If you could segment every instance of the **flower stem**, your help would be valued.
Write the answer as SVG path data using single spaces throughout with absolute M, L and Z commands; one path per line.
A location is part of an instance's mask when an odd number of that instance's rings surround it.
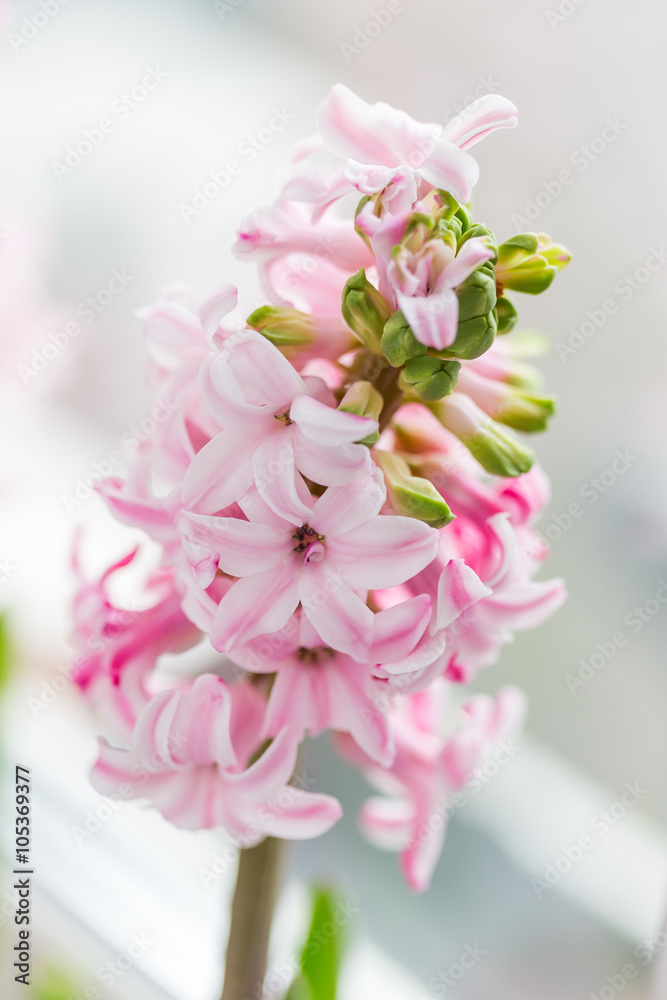
M 400 369 L 387 366 L 374 381 L 374 387 L 383 395 L 384 403 L 379 422 L 380 431 L 384 430 L 392 417 L 403 401 L 403 394 L 399 384 Z
M 284 841 L 269 837 L 258 845 L 240 852 L 237 877 L 232 907 L 231 923 L 226 955 L 224 983 L 221 1000 L 261 1000 L 265 975 L 270 931 L 280 878 Z

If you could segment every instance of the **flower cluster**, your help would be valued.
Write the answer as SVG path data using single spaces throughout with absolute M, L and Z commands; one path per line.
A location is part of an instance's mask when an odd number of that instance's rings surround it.
M 98 584 L 81 578 L 75 608 L 77 639 L 84 653 L 76 677 L 106 732 L 92 779 L 105 794 L 124 784 L 179 826 L 193 829 L 222 826 L 243 846 L 267 836 L 306 838 L 325 832 L 342 814 L 335 798 L 296 787 L 297 752 L 303 739 L 331 729 L 335 748 L 384 794 L 364 807 L 361 825 L 373 840 L 400 851 L 404 876 L 415 891 L 427 887 L 442 842 L 443 822 L 432 823 L 483 762 L 520 724 L 524 704 L 520 692 L 506 687 L 495 697 L 463 693 L 480 668 L 493 664 L 513 633 L 543 622 L 565 598 L 562 582 L 533 580 L 545 553 L 533 524 L 548 500 L 548 486 L 528 447 L 512 433 L 541 431 L 554 408 L 526 357 L 540 348 L 534 337 L 508 336 L 518 317 L 506 291 L 541 292 L 569 259 L 545 234 L 523 233 L 499 245 L 490 229 L 472 220 L 469 202 L 479 168 L 467 149 L 495 129 L 516 124 L 516 109 L 497 95 L 476 101 L 444 128 L 419 122 L 384 104 L 369 105 L 338 84 L 319 108 L 318 134 L 293 150 L 276 203 L 251 210 L 239 229 L 234 251 L 257 263 L 267 304 L 249 313 L 240 308 L 234 286 L 171 288 L 156 305 L 143 311 L 154 391 L 172 404 L 172 413 L 135 455 L 127 480 L 108 479 L 99 488 L 116 518 L 145 532 L 162 554 L 135 612 L 122 613 L 108 595 L 113 577 L 134 555 L 113 566 Z M 200 643 L 209 643 L 209 671 L 175 679 L 156 669 L 160 655 Z

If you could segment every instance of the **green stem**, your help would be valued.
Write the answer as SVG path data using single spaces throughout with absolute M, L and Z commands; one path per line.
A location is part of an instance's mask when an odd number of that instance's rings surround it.
M 240 852 L 237 878 L 232 906 L 231 923 L 226 955 L 224 983 L 221 1000 L 261 1000 L 266 969 L 268 945 L 272 921 L 281 873 L 284 841 L 269 837 L 258 845 Z

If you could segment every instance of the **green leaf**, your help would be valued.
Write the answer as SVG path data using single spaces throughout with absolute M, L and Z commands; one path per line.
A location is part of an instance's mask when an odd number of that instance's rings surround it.
M 339 970 L 344 946 L 344 930 L 335 919 L 339 899 L 329 889 L 319 888 L 314 891 L 313 914 L 310 928 L 300 960 L 301 973 L 290 986 L 285 1000 L 336 1000 Z

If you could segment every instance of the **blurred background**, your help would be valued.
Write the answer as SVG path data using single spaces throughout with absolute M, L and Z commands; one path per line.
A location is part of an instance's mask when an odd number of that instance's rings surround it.
M 3 459 L 0 474 L 0 609 L 4 615 L 2 733 L 6 817 L 15 762 L 32 768 L 34 791 L 34 997 L 205 1000 L 217 996 L 232 872 L 218 835 L 176 833 L 159 816 L 125 805 L 113 810 L 86 783 L 95 752 L 94 732 L 64 673 L 68 660 L 69 555 L 74 528 L 84 523 L 98 564 L 127 549 L 132 535 L 114 523 L 87 485 L 146 411 L 145 356 L 137 310 L 173 280 L 232 280 L 258 299 L 252 269 L 231 259 L 228 248 L 247 207 L 275 197 L 277 168 L 292 143 L 313 131 L 316 106 L 339 79 L 369 101 L 384 100 L 422 120 L 445 122 L 478 96 L 501 92 L 519 107 L 519 128 L 496 133 L 473 151 L 482 169 L 474 210 L 503 239 L 524 230 L 544 230 L 571 250 L 574 261 L 544 298 L 520 301 L 522 322 L 546 332 L 553 349 L 540 361 L 560 409 L 551 431 L 534 443 L 552 482 L 552 503 L 538 529 L 552 547 L 546 573 L 566 578 L 570 600 L 549 624 L 520 637 L 478 681 L 486 691 L 514 681 L 527 689 L 531 711 L 520 754 L 455 816 L 432 890 L 414 899 L 403 886 L 393 855 L 380 854 L 360 840 L 354 814 L 367 792 L 362 780 L 334 759 L 324 738 L 312 743 L 307 773 L 344 802 L 346 817 L 328 836 L 295 848 L 273 947 L 276 983 L 305 921 L 304 882 L 337 880 L 359 908 L 344 998 L 449 996 L 467 1000 L 554 1000 L 667 997 L 658 973 L 667 943 L 667 753 L 665 643 L 667 632 L 667 204 L 663 196 L 666 8 L 648 0 L 507 0 L 502 4 L 432 0 L 339 0 L 335 3 L 257 0 L 17 0 L 4 11 L 0 44 L 0 259 L 0 408 Z M 14 996 L 12 874 L 6 869 L 0 887 L 0 954 L 5 996 Z M 67 153 L 105 118 L 112 124 L 84 157 Z M 574 862 L 572 847 L 605 812 L 593 849 Z M 444 984 L 467 947 L 481 956 L 454 986 Z M 638 790 L 631 808 L 616 807 L 628 785 Z M 551 865 L 559 873 L 547 890 L 535 886 Z M 9 818 L 2 832 L 6 854 L 12 846 Z M 231 159 L 242 159 L 240 174 L 225 174 Z M 268 128 L 279 111 L 283 130 Z

